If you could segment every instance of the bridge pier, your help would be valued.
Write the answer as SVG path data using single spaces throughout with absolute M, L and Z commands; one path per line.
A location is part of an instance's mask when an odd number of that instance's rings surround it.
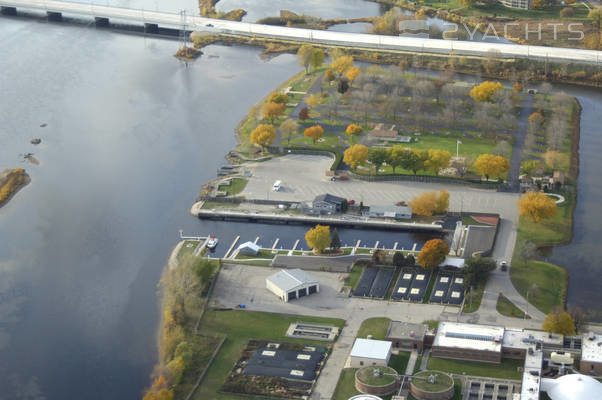
M 95 17 L 95 23 L 96 27 L 108 27 L 109 25 L 109 18 L 99 17 Z
M 55 12 L 47 11 L 47 17 L 49 21 L 62 21 L 62 13 L 60 12 Z
M 16 7 L 7 7 L 4 6 L 0 7 L 0 14 L 5 15 L 17 16 L 17 11 Z
M 145 33 L 157 33 L 159 28 L 158 25 L 159 24 L 145 23 L 144 25 L 144 29 Z

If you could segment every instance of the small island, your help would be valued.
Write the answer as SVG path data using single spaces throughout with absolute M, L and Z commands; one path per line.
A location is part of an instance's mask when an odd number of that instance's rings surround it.
M 17 168 L 15 169 L 6 169 L 0 173 L 0 207 L 4 206 L 18 191 L 30 182 L 30 178 L 23 168 Z

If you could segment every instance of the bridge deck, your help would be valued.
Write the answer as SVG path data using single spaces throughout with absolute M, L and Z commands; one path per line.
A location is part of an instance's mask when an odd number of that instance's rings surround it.
M 281 39 L 351 47 L 380 49 L 445 54 L 484 56 L 494 50 L 500 57 L 515 58 L 524 58 L 550 61 L 600 65 L 602 61 L 602 51 L 509 44 L 402 37 L 327 31 L 264 25 L 233 21 L 229 21 L 186 15 L 185 20 L 187 30 L 197 30 Z M 182 17 L 175 13 L 142 10 L 117 7 L 52 0 L 0 0 L 0 6 L 92 17 L 122 20 L 142 24 L 156 24 L 162 27 L 180 29 L 182 25 Z

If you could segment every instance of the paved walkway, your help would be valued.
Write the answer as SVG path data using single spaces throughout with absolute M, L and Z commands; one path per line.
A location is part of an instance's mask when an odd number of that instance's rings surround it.
M 418 356 L 418 352 L 415 350 L 413 350 L 410 355 L 407 366 L 405 371 L 405 375 L 413 375 L 413 373 Z

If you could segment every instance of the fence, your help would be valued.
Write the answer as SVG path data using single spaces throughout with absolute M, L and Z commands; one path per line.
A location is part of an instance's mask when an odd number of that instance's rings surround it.
M 472 186 L 488 189 L 498 189 L 504 186 L 504 184 L 500 183 L 485 182 L 474 180 L 437 176 L 417 175 L 363 175 L 352 172 L 349 172 L 349 175 L 356 179 L 372 182 L 389 181 L 408 181 L 434 183 L 447 183 Z
M 209 201 L 214 202 L 233 203 L 237 204 L 248 203 L 270 205 L 278 205 L 282 204 L 290 206 L 300 203 L 297 201 L 273 200 L 261 199 L 250 199 L 231 197 L 219 197 L 203 196 L 199 196 L 197 201 Z

